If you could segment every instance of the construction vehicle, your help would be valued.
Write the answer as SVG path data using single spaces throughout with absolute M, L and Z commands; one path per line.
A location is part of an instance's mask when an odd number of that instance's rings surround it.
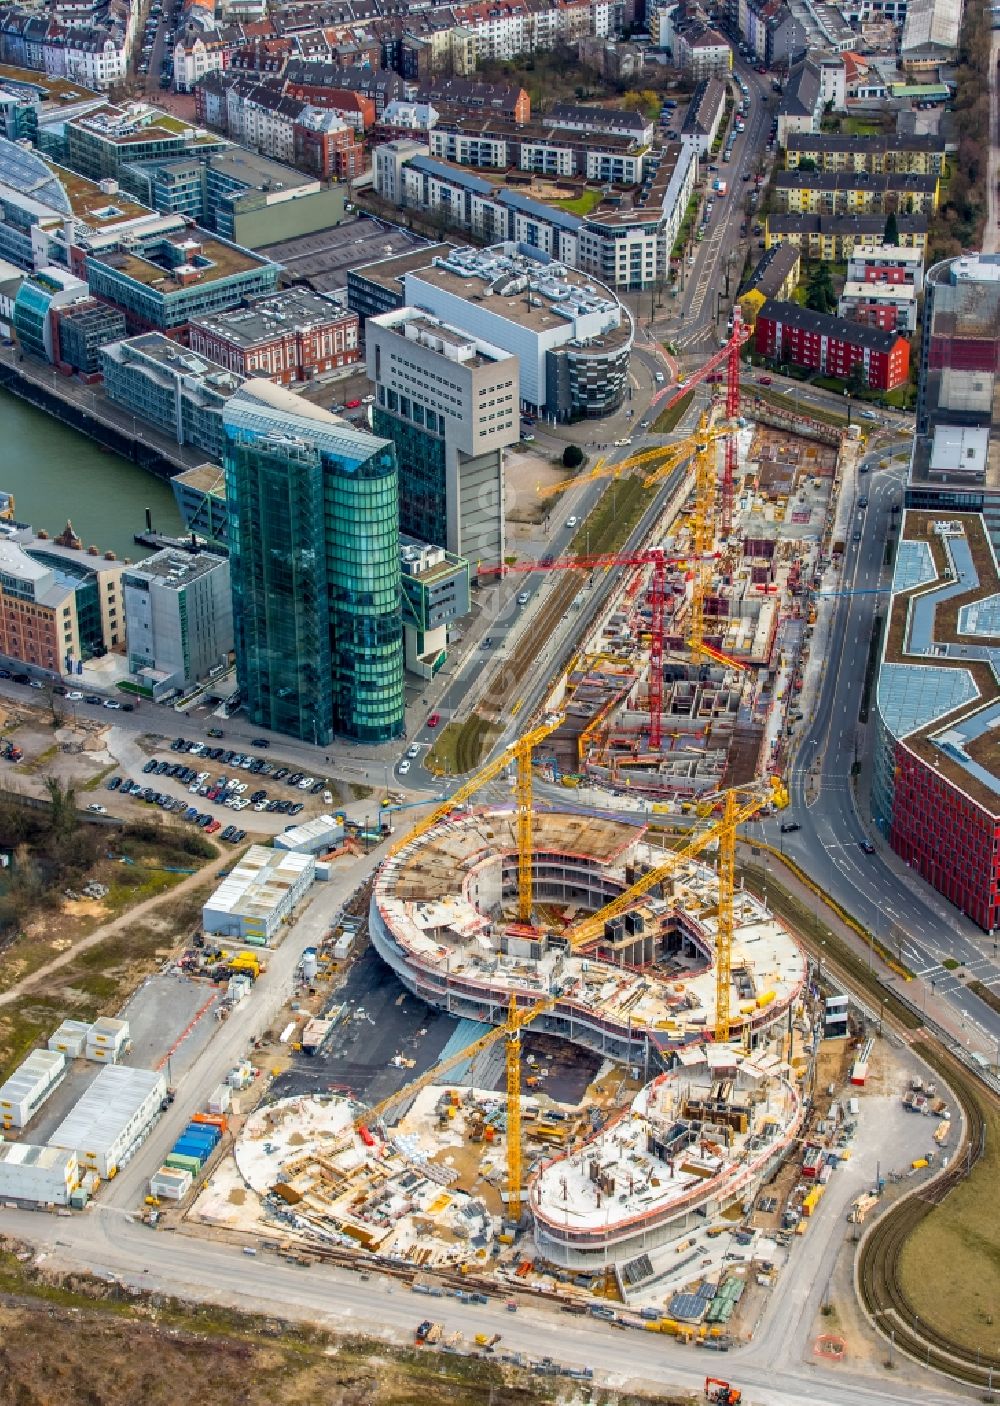
M 707 1400 L 719 1406 L 739 1406 L 742 1400 L 742 1393 L 740 1389 L 733 1387 L 726 1381 L 712 1377 L 706 1377 L 704 1393 Z
M 414 1340 L 415 1346 L 434 1345 L 440 1340 L 443 1332 L 443 1327 L 442 1323 L 424 1320 L 415 1328 Z
M 492 1334 L 478 1333 L 474 1339 L 476 1345 L 483 1348 L 487 1351 L 492 1351 L 496 1344 L 501 1341 L 501 1334 L 497 1333 Z

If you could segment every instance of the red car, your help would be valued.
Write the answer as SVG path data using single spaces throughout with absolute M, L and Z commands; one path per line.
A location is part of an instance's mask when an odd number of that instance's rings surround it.
M 213 819 L 205 828 L 207 834 L 213 834 L 218 831 L 221 827 L 220 823 L 217 819 Z
M 362 402 L 360 398 L 345 401 L 345 408 L 353 410 L 361 406 Z
M 770 386 L 772 383 L 772 378 L 769 376 L 762 376 L 757 378 L 760 385 L 765 386 Z
M 440 721 L 440 716 L 437 712 L 430 715 L 427 721 L 427 728 L 436 728 Z
M 766 75 L 768 69 L 762 65 L 757 67 L 757 72 L 762 75 Z

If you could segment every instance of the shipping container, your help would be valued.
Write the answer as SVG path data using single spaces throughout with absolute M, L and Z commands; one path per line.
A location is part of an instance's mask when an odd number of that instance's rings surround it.
M 181 1200 L 192 1185 L 193 1177 L 189 1171 L 164 1165 L 150 1180 L 150 1192 L 154 1197 L 175 1200 Z
M 200 1173 L 203 1165 L 200 1159 L 175 1152 L 171 1152 L 165 1160 L 165 1167 L 188 1171 L 193 1177 L 197 1177 Z

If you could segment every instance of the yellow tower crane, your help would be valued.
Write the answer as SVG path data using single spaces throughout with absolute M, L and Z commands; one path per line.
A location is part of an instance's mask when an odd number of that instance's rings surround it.
M 651 486 L 661 481 L 685 460 L 692 457 L 701 445 L 723 439 L 734 431 L 734 423 L 727 421 L 714 425 L 710 412 L 703 412 L 696 429 L 684 437 L 673 442 L 638 451 L 617 462 L 610 462 L 603 456 L 585 473 L 548 485 L 539 485 L 535 491 L 541 497 L 551 497 L 579 485 L 605 478 L 614 480 L 636 469 L 651 466 L 644 481 L 645 486 Z
M 521 1138 L 520 1078 L 521 1031 L 539 1015 L 552 1009 L 560 997 L 553 993 L 526 1006 L 519 1007 L 516 994 L 511 992 L 506 1021 L 474 1042 L 434 1065 L 417 1078 L 354 1118 L 353 1127 L 358 1129 L 381 1120 L 386 1113 L 440 1079 L 459 1064 L 469 1062 L 501 1040 L 506 1040 L 506 1152 L 507 1174 L 506 1180 L 508 1215 L 516 1223 L 520 1218 L 523 1189 L 523 1164 Z
M 559 727 L 563 719 L 563 711 L 558 711 L 511 744 L 420 820 L 392 846 L 388 853 L 391 858 L 411 842 L 429 832 L 441 819 L 502 773 L 509 764 L 516 763 L 516 802 L 518 857 L 518 917 L 521 922 L 530 923 L 533 903 L 533 876 L 532 861 L 533 839 L 532 778 L 531 760 L 533 749 Z
M 694 835 L 679 850 L 668 853 L 662 861 L 600 910 L 568 928 L 563 935 L 575 951 L 593 944 L 602 935 L 606 923 L 631 908 L 637 900 L 669 878 L 681 866 L 715 841 L 719 841 L 719 903 L 717 924 L 716 979 L 716 1040 L 725 1041 L 730 1036 L 731 953 L 734 924 L 735 841 L 738 826 L 754 818 L 767 804 L 781 805 L 784 787 L 778 778 L 768 778 L 745 788 L 726 791 L 721 798 L 723 815 L 712 824 Z M 739 794 L 748 791 L 750 798 L 740 803 Z

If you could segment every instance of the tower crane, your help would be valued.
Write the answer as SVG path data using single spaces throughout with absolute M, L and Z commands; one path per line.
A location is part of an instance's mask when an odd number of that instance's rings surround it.
M 353 1119 L 353 1129 L 358 1130 L 380 1120 L 393 1108 L 439 1080 L 452 1069 L 460 1064 L 469 1062 L 501 1040 L 505 1041 L 507 1127 L 506 1131 L 507 1197 L 509 1215 L 515 1223 L 520 1219 L 523 1188 L 523 1165 L 521 1139 L 521 1032 L 539 1015 L 551 1010 L 559 1000 L 559 993 L 550 994 L 527 1005 L 519 1005 L 517 993 L 511 992 L 505 1021 L 472 1043 L 440 1061 L 415 1079 Z
M 533 561 L 484 567 L 479 568 L 479 575 L 571 569 L 590 570 L 637 566 L 652 566 L 650 593 L 651 635 L 648 687 L 650 718 L 650 742 L 654 749 L 659 749 L 663 735 L 663 684 L 664 624 L 666 593 L 666 570 L 668 564 L 683 564 L 691 559 L 687 556 L 669 555 L 659 548 L 651 548 L 631 555 L 607 554 L 589 557 L 556 558 L 548 561 Z
M 735 866 L 735 843 L 738 826 L 754 818 L 769 802 L 781 806 L 786 795 L 780 778 L 768 777 L 749 786 L 730 789 L 721 795 L 722 816 L 712 824 L 695 834 L 679 850 L 670 852 L 663 860 L 601 909 L 568 928 L 563 935 L 575 951 L 591 945 L 601 936 L 607 922 L 628 910 L 636 901 L 672 875 L 678 867 L 694 857 L 715 841 L 719 842 L 718 901 L 716 944 L 716 1040 L 722 1042 L 729 1040 L 731 1025 L 731 957 L 734 928 Z M 740 801 L 741 792 L 749 798 Z
M 393 856 L 412 841 L 429 832 L 442 818 L 468 799 L 502 772 L 512 762 L 516 764 L 516 806 L 518 849 L 518 917 L 521 922 L 530 923 L 533 903 L 532 840 L 533 825 L 531 756 L 533 749 L 559 727 L 565 715 L 560 710 L 512 743 L 447 798 L 421 819 L 389 849 L 388 856 Z
M 701 368 L 687 376 L 665 403 L 661 412 L 666 412 L 697 384 L 703 381 L 725 362 L 726 368 L 726 418 L 735 426 L 727 441 L 723 478 L 720 519 L 721 535 L 726 538 L 731 534 L 735 471 L 737 456 L 735 425 L 740 409 L 740 350 L 751 334 L 749 328 L 743 323 L 741 310 L 737 301 L 733 307 L 732 330 L 726 343 Z
M 695 430 L 670 444 L 660 445 L 638 451 L 615 463 L 609 462 L 603 455 L 587 473 L 548 485 L 539 485 L 536 490 L 539 497 L 551 497 L 581 484 L 603 478 L 615 480 L 634 469 L 653 465 L 643 483 L 648 487 L 660 482 L 687 459 L 691 458 L 705 439 L 714 442 L 730 434 L 732 427 L 728 425 L 713 426 L 709 412 L 704 411 Z

